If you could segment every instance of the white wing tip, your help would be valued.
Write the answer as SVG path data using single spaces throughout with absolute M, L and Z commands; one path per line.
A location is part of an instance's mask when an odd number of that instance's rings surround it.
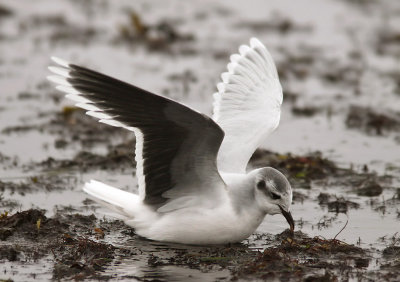
M 70 66 L 69 62 L 66 61 L 60 58 L 53 56 L 52 55 L 51 60 L 57 64 L 67 68 L 69 68 L 69 64 Z
M 252 37 L 250 40 L 250 45 L 252 48 L 257 47 L 259 47 L 266 48 L 262 42 L 258 39 L 256 37 Z
M 246 45 L 241 45 L 239 48 L 239 53 L 243 56 L 245 56 L 248 51 L 252 49 L 248 46 Z
M 238 62 L 241 58 L 241 55 L 237 54 L 232 54 L 230 57 L 230 61 L 234 63 Z
M 104 119 L 104 120 L 108 119 L 112 119 L 112 117 L 108 115 L 101 111 L 87 111 L 86 114 L 93 117 L 100 119 Z
M 222 82 L 217 84 L 217 88 L 219 92 L 219 93 L 223 93 L 224 92 L 226 87 L 225 88 L 225 83 Z
M 229 64 L 228 62 L 227 68 L 229 73 L 233 74 L 235 73 L 235 69 L 238 64 L 235 62 L 230 62 Z
M 120 127 L 127 128 L 129 130 L 125 125 L 118 121 L 111 119 L 100 119 L 99 122 L 102 123 L 112 126 L 116 127 Z
M 87 99 L 81 96 L 79 93 L 75 94 L 71 92 L 66 92 L 68 93 L 70 93 L 65 96 L 65 97 L 69 99 L 78 103 L 91 103 L 90 100 Z M 62 90 L 60 90 L 64 92 L 66 91 Z
M 58 85 L 57 84 L 56 89 L 67 94 L 69 94 L 65 96 L 68 98 L 67 96 L 70 95 L 80 95 L 81 93 L 70 86 Z
M 71 86 L 71 85 L 64 77 L 57 75 L 50 75 L 46 77 L 48 80 L 54 83 L 65 86 Z
M 231 74 L 227 72 L 225 72 L 221 74 L 221 78 L 224 83 L 229 83 L 229 79 Z
M 56 74 L 59 75 L 69 78 L 70 77 L 69 72 L 67 69 L 61 67 L 49 66 L 48 68 L 51 72 Z
M 220 114 L 219 115 L 220 110 L 221 94 L 219 92 L 215 92 L 213 95 L 214 100 L 213 105 L 213 119 L 214 121 L 218 121 Z
M 83 109 L 89 111 L 97 111 L 101 110 L 99 108 L 95 106 L 91 103 L 78 102 L 75 106 Z M 101 120 L 100 121 L 101 123 Z

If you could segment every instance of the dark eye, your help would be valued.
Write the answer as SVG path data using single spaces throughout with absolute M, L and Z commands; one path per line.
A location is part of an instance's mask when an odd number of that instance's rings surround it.
M 276 200 L 281 199 L 281 195 L 277 194 L 278 193 L 271 192 L 271 195 L 274 200 Z
M 262 180 L 257 183 L 257 187 L 258 189 L 262 189 L 266 188 L 266 184 L 264 180 Z

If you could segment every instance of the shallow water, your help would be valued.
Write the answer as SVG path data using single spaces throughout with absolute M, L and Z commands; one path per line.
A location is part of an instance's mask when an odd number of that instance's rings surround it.
M 81 132 L 70 119 L 67 126 L 60 123 L 52 123 L 70 102 L 62 98 L 45 79 L 51 54 L 90 67 L 180 101 L 208 114 L 212 111 L 212 96 L 220 73 L 224 71 L 230 54 L 236 52 L 239 44 L 247 43 L 250 37 L 257 36 L 268 47 L 276 61 L 279 70 L 285 98 L 280 126 L 262 146 L 266 149 L 283 154 L 303 155 L 310 152 L 319 151 L 338 166 L 361 172 L 365 165 L 379 176 L 389 175 L 391 180 L 384 184 L 384 192 L 375 197 L 359 196 L 353 187 L 331 184 L 327 181 L 312 181 L 310 189 L 295 188 L 305 198 L 301 201 L 294 199 L 292 210 L 298 229 L 309 235 L 338 239 L 370 249 L 382 249 L 388 246 L 388 238 L 399 236 L 400 229 L 399 218 L 400 156 L 399 152 L 400 128 L 395 125 L 383 128 L 382 134 L 376 134 L 374 125 L 362 123 L 351 129 L 345 124 L 353 106 L 365 107 L 382 114 L 400 116 L 400 42 L 399 38 L 400 6 L 397 1 L 366 1 L 362 5 L 355 1 L 256 1 L 249 5 L 247 1 L 226 2 L 222 1 L 152 1 L 84 2 L 63 0 L 56 3 L 49 0 L 36 1 L 33 7 L 29 1 L 5 1 L 0 4 L 10 9 L 13 14 L 0 17 L 0 104 L 0 180 L 4 182 L 30 183 L 32 177 L 53 175 L 67 180 L 61 189 L 33 189 L 20 192 L 4 191 L 2 198 L 19 202 L 18 207 L 10 208 L 1 206 L 0 210 L 23 210 L 33 207 L 46 208 L 48 217 L 66 206 L 86 215 L 98 206 L 82 204 L 86 197 L 81 190 L 83 183 L 93 178 L 132 191 L 137 190 L 134 168 L 114 169 L 85 169 L 78 167 L 61 170 L 43 167 L 38 163 L 52 158 L 56 160 L 71 159 L 81 150 L 105 156 L 115 145 L 130 139 L 127 133 L 107 132 L 105 127 L 94 128 L 91 140 L 84 126 Z M 227 269 L 211 269 L 207 272 L 175 266 L 149 267 L 145 256 L 141 259 L 124 260 L 117 265 L 109 265 L 105 272 L 126 279 L 158 279 L 184 281 L 188 276 L 195 281 L 227 279 L 230 275 Z M 194 39 L 173 42 L 165 41 L 154 47 L 154 42 L 124 37 L 123 29 L 134 30 L 129 21 L 129 11 L 135 11 L 145 24 L 154 25 L 163 20 L 170 23 L 182 37 L 189 35 Z M 51 277 L 47 263 L 51 258 L 45 258 L 29 264 L 1 262 L 6 274 L 0 277 L 18 280 L 34 279 L 28 274 L 36 272 L 36 278 L 43 280 Z M 320 193 L 327 193 L 359 204 L 359 208 L 350 208 L 345 212 L 336 213 L 319 204 L 317 198 Z M 282 216 L 268 216 L 255 233 L 279 234 L 288 227 Z M 310 114 L 296 114 L 295 109 L 311 108 L 315 111 Z M 251 238 L 248 244 L 263 248 L 261 241 Z M 113 245 L 121 238 L 108 238 Z M 83 141 L 75 134 L 86 134 Z M 338 234 L 347 221 L 347 227 Z M 134 243 L 124 242 L 126 247 Z

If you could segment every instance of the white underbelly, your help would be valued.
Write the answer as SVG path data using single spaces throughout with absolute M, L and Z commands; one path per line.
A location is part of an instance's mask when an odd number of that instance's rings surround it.
M 144 228 L 137 228 L 136 232 L 140 235 L 154 240 L 190 244 L 222 244 L 240 242 L 250 236 L 260 224 L 264 217 L 263 215 L 245 214 L 238 215 L 232 208 L 224 206 L 217 209 L 202 210 L 200 209 L 183 209 L 165 214 Z

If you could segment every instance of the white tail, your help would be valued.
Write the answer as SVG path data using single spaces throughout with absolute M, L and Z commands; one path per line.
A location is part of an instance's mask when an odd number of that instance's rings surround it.
M 133 216 L 138 204 L 140 203 L 140 199 L 138 195 L 121 190 L 116 188 L 94 180 L 90 180 L 92 181 L 85 183 L 83 190 L 88 194 L 96 201 L 121 215 L 127 217 L 131 217 Z

